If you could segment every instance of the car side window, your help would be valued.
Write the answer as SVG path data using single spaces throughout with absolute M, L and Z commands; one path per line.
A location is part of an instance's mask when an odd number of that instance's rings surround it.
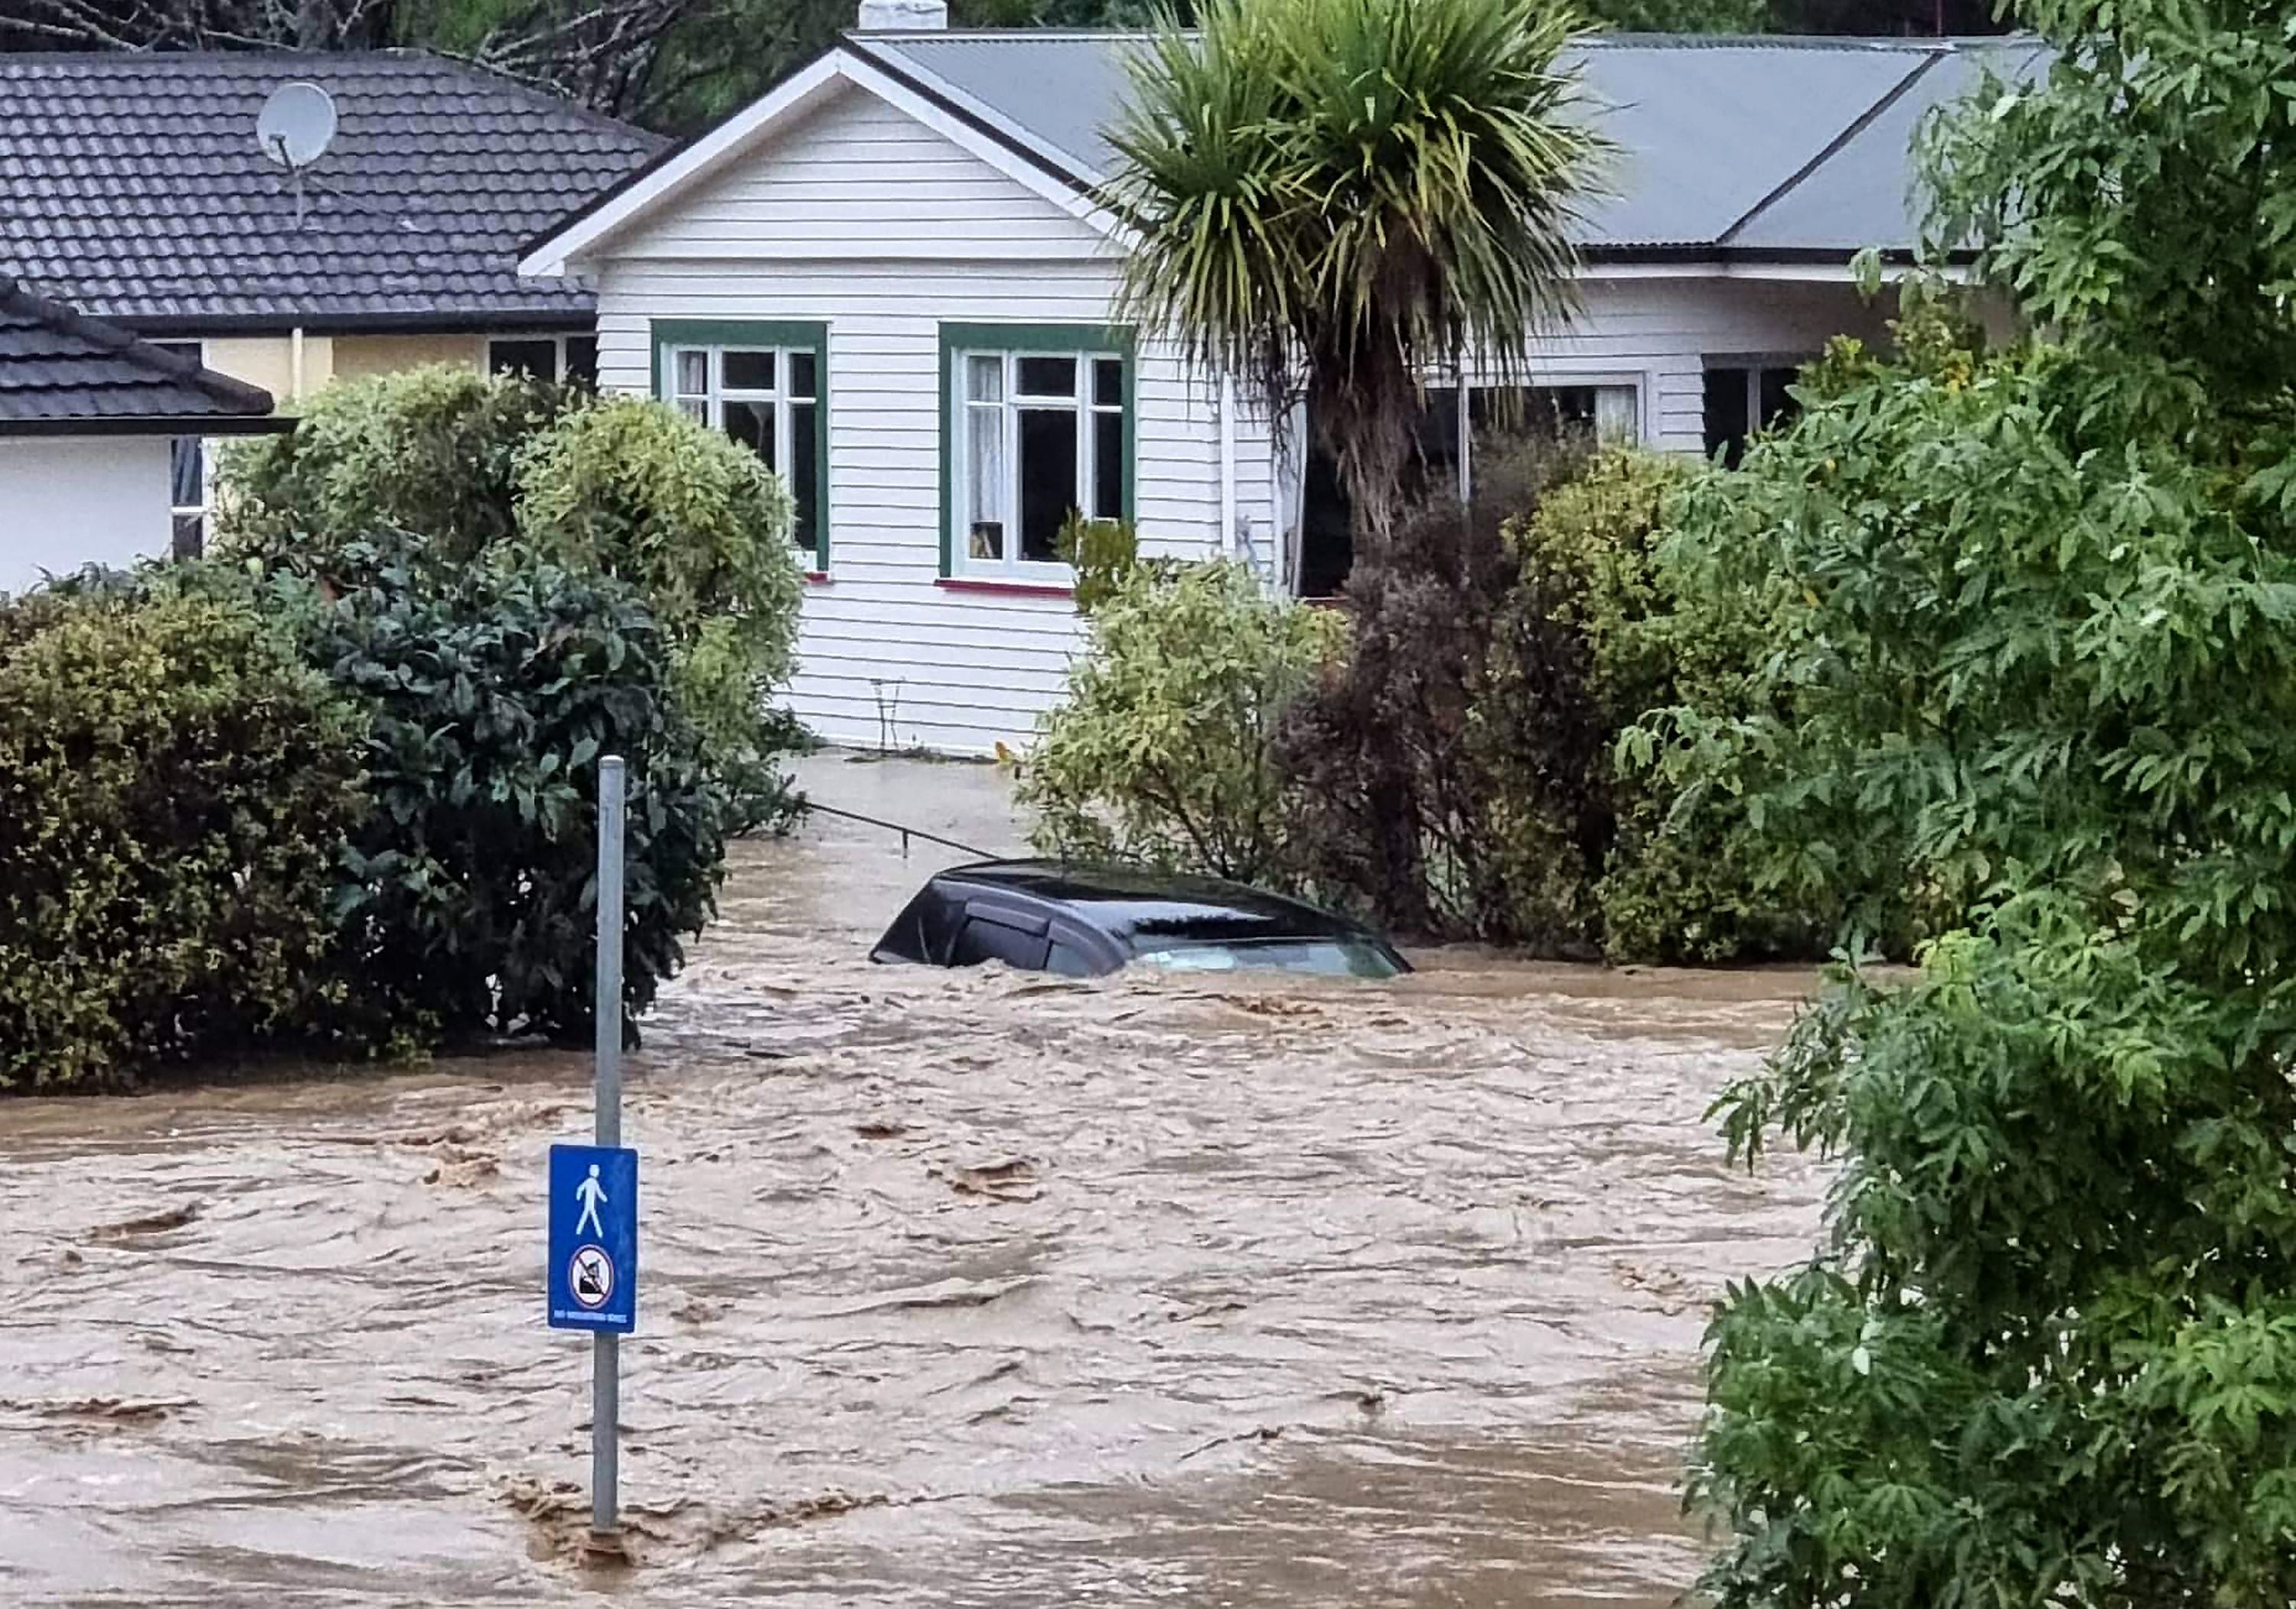
M 1086 953 L 1069 942 L 1056 939 L 1051 943 L 1046 969 L 1055 975 L 1075 977 L 1095 976 L 1095 971 Z
M 1030 932 L 977 912 L 969 915 L 952 948 L 950 965 L 965 967 L 996 960 L 1021 970 L 1042 970 L 1046 967 L 1049 942 L 1043 931 Z

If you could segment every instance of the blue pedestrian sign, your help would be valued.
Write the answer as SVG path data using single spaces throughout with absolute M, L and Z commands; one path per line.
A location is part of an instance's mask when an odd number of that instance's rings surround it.
M 552 1327 L 627 1333 L 635 1329 L 637 1276 L 637 1154 L 630 1148 L 560 1144 L 550 1147 L 547 1318 Z

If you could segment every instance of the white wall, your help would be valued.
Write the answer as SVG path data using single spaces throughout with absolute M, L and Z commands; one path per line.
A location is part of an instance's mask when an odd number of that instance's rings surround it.
M 166 555 L 172 546 L 168 441 L 161 437 L 21 437 L 0 438 L 0 592 L 20 592 L 38 582 L 44 570 L 63 574 L 94 562 L 121 568 L 138 558 Z
M 828 324 L 830 561 L 827 579 L 808 587 L 791 698 L 800 719 L 832 741 L 978 753 L 1029 740 L 1037 715 L 1055 703 L 1081 634 L 1067 598 L 950 587 L 940 581 L 939 326 L 942 322 L 1106 323 L 1118 271 L 1106 239 L 1014 178 L 864 91 L 849 90 L 734 170 L 600 247 L 584 265 L 597 289 L 602 385 L 650 392 L 652 320 L 800 320 Z M 1881 333 L 1848 286 L 1622 277 L 1589 282 L 1577 329 L 1539 347 L 1538 368 L 1556 380 L 1628 381 L 1641 392 L 1644 439 L 1672 449 L 1702 450 L 1702 369 L 1707 359 L 1809 355 L 1838 330 Z M 1217 398 L 1167 351 L 1150 345 L 1138 357 L 1136 515 L 1145 551 L 1202 556 L 1223 547 Z M 1264 568 L 1275 565 L 1280 541 L 1267 430 L 1246 427 L 1236 435 L 1239 538 Z

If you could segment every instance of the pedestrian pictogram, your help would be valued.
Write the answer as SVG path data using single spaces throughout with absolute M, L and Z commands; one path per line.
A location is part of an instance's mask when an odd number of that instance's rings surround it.
M 581 1213 L 577 1223 L 576 1232 L 578 1236 L 586 1233 L 603 1234 L 603 1226 L 598 1216 L 598 1206 L 605 1198 L 605 1193 L 599 1180 L 600 1164 L 591 1164 L 586 1177 L 577 1188 L 576 1194 L 581 1205 Z
M 636 1221 L 637 1165 L 636 1151 L 622 1148 L 554 1144 L 550 1149 L 549 1173 L 547 1320 L 552 1327 L 626 1333 L 635 1328 L 637 1274 Z

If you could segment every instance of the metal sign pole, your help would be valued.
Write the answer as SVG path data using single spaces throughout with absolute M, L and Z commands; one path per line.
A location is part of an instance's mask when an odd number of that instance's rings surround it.
M 595 1145 L 619 1147 L 622 1033 L 622 974 L 625 892 L 626 764 L 620 755 L 607 755 L 600 760 L 598 788 L 597 937 L 594 1003 L 595 1022 Z M 603 1330 L 594 1334 L 593 1452 L 593 1531 L 610 1534 L 618 1525 L 619 1334 Z

